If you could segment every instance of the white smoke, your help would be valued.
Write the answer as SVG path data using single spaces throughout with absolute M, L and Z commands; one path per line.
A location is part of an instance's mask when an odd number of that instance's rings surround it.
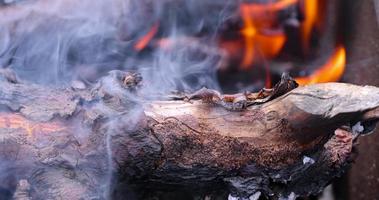
M 195 89 L 202 86 L 217 87 L 217 82 L 215 76 L 216 69 L 221 64 L 222 52 L 215 51 L 217 45 L 215 35 L 222 21 L 227 19 L 230 13 L 226 12 L 226 6 L 231 6 L 226 2 L 205 2 L 200 0 L 182 1 L 164 0 L 160 1 L 146 0 L 84 0 L 80 1 L 70 0 L 26 0 L 0 8 L 0 67 L 9 67 L 15 70 L 21 79 L 37 83 L 61 86 L 73 80 L 82 79 L 86 81 L 93 81 L 104 75 L 109 71 L 115 69 L 141 71 L 151 87 L 150 91 L 156 90 L 159 83 L 160 92 L 166 92 L 176 89 Z M 164 38 L 174 42 L 181 38 L 204 38 L 194 47 L 193 42 L 183 43 L 174 46 L 170 51 L 164 50 L 155 46 L 144 52 L 137 52 L 132 46 L 156 23 L 160 23 L 157 35 L 151 42 L 157 42 L 159 38 Z
M 218 50 L 215 35 L 222 21 L 227 19 L 230 14 L 226 7 L 232 5 L 226 2 L 194 0 L 50 0 L 25 0 L 4 6 L 0 5 L 0 68 L 9 68 L 15 71 L 20 80 L 57 87 L 65 87 L 73 81 L 80 80 L 86 83 L 92 83 L 112 70 L 130 70 L 140 72 L 144 79 L 141 94 L 146 98 L 168 93 L 174 90 L 194 90 L 204 86 L 211 88 L 217 88 L 216 70 L 223 62 L 223 53 Z M 104 162 L 108 169 L 102 190 L 106 198 L 110 196 L 113 169 L 111 145 L 112 130 L 118 128 L 111 120 L 105 124 L 106 132 L 104 152 L 108 158 L 98 162 Z M 137 41 L 147 33 L 155 23 L 159 24 L 158 32 L 145 51 L 137 51 L 133 48 Z M 137 109 L 124 118 L 130 129 L 134 127 L 141 111 Z M 118 95 L 122 92 L 111 82 L 103 81 L 104 86 L 107 91 Z M 79 127 L 75 136 L 81 140 L 87 140 L 89 132 L 85 127 Z M 161 37 L 173 43 L 168 49 L 156 47 Z M 7 167 L 0 165 L 0 172 Z M 98 106 L 106 107 L 100 102 Z

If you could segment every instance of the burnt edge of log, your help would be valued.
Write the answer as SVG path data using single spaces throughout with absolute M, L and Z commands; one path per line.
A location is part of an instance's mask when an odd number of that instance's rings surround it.
M 268 198 L 276 199 L 291 196 L 306 196 L 319 193 L 333 178 L 340 175 L 350 163 L 354 142 L 360 133 L 349 127 L 356 122 L 377 121 L 379 117 L 379 88 L 365 86 L 365 87 L 339 83 L 330 83 L 298 88 L 262 104 L 251 106 L 240 112 L 231 112 L 221 107 L 205 104 L 198 101 L 190 102 L 178 101 L 146 101 L 137 94 L 141 79 L 138 75 L 114 70 L 108 76 L 103 78 L 93 87 L 86 89 L 55 89 L 37 85 L 13 82 L 0 79 L 0 104 L 9 110 L 0 114 L 0 157 L 7 175 L 3 179 L 0 187 L 9 188 L 15 199 L 26 198 L 59 199 L 106 198 L 110 196 L 111 187 L 121 181 L 127 182 L 134 189 L 148 188 L 172 189 L 182 186 L 203 192 L 205 196 L 212 187 L 228 185 L 232 196 L 247 198 L 252 195 L 261 194 Z M 27 125 L 27 127 L 13 122 L 14 119 Z

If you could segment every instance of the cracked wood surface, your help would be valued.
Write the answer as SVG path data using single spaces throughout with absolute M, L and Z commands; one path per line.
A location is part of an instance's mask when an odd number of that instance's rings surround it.
M 378 120 L 379 89 L 375 87 L 335 83 L 320 84 L 297 88 L 264 104 L 251 106 L 238 112 L 229 111 L 220 106 L 205 104 L 200 101 L 143 101 L 138 94 L 138 88 L 124 87 L 125 76 L 131 75 L 123 72 L 114 72 L 99 81 L 94 87 L 85 90 L 63 89 L 54 89 L 31 84 L 13 83 L 3 81 L 0 85 L 0 103 L 4 109 L 0 116 L 0 154 L 2 175 L 0 187 L 9 189 L 14 198 L 21 197 L 51 199 L 109 198 L 109 187 L 121 180 L 125 181 L 137 190 L 147 183 L 153 187 L 157 186 L 169 188 L 174 188 L 180 185 L 196 188 L 226 183 L 233 194 L 247 197 L 259 191 L 266 196 L 274 194 L 273 198 L 286 197 L 292 192 L 302 197 L 318 192 L 335 176 L 339 175 L 348 163 L 353 145 L 354 134 L 341 128 L 357 121 Z M 315 164 L 303 164 L 303 156 L 308 156 L 315 160 Z M 309 185 L 310 181 L 318 184 Z M 284 183 L 278 188 L 278 183 Z

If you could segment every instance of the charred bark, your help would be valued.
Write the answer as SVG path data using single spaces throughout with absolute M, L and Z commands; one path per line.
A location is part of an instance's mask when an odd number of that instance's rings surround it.
M 15 81 L 10 82 L 6 77 L 0 84 L 0 102 L 3 110 L 0 114 L 0 144 L 1 176 L 0 187 L 9 190 L 9 195 L 16 199 L 99 199 L 112 197 L 112 188 L 119 182 L 124 182 L 133 189 L 149 188 L 163 190 L 167 190 L 184 187 L 199 191 L 204 195 L 216 187 L 228 187 L 232 196 L 247 198 L 261 195 L 273 199 L 295 196 L 306 196 L 320 192 L 333 178 L 341 174 L 350 162 L 354 140 L 361 134 L 370 131 L 371 125 L 379 119 L 379 89 L 371 86 L 358 86 L 340 83 L 320 84 L 298 88 L 261 104 L 254 104 L 242 110 L 231 111 L 219 105 L 207 104 L 198 100 L 185 101 L 181 100 L 145 100 L 139 92 L 140 77 L 122 72 L 113 72 L 108 76 L 103 78 L 94 86 L 88 89 L 52 88 Z M 137 193 L 140 198 L 147 197 Z

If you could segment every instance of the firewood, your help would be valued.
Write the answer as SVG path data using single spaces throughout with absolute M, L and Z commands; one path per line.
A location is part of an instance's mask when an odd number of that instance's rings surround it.
M 138 191 L 146 187 L 156 190 L 168 190 L 180 187 L 190 188 L 205 195 L 215 186 L 227 187 L 233 197 L 247 198 L 253 195 L 276 199 L 292 196 L 307 196 L 318 193 L 335 177 L 340 175 L 351 162 L 353 145 L 358 136 L 371 131 L 372 127 L 379 118 L 379 88 L 370 86 L 360 86 L 342 83 L 327 83 L 295 88 L 291 86 L 281 93 L 269 92 L 260 98 L 266 101 L 251 104 L 239 110 L 229 110 L 221 104 L 210 104 L 197 99 L 169 100 L 146 100 L 139 92 L 139 87 L 144 87 L 139 75 L 114 70 L 109 76 L 104 77 L 94 86 L 83 89 L 66 88 L 61 89 L 21 82 L 11 82 L 1 78 L 0 89 L 0 154 L 1 166 L 0 187 L 5 188 L 14 193 L 13 198 L 50 199 L 99 199 L 112 197 L 112 188 L 120 182 L 126 182 L 133 190 Z M 267 94 L 281 94 L 268 99 Z

